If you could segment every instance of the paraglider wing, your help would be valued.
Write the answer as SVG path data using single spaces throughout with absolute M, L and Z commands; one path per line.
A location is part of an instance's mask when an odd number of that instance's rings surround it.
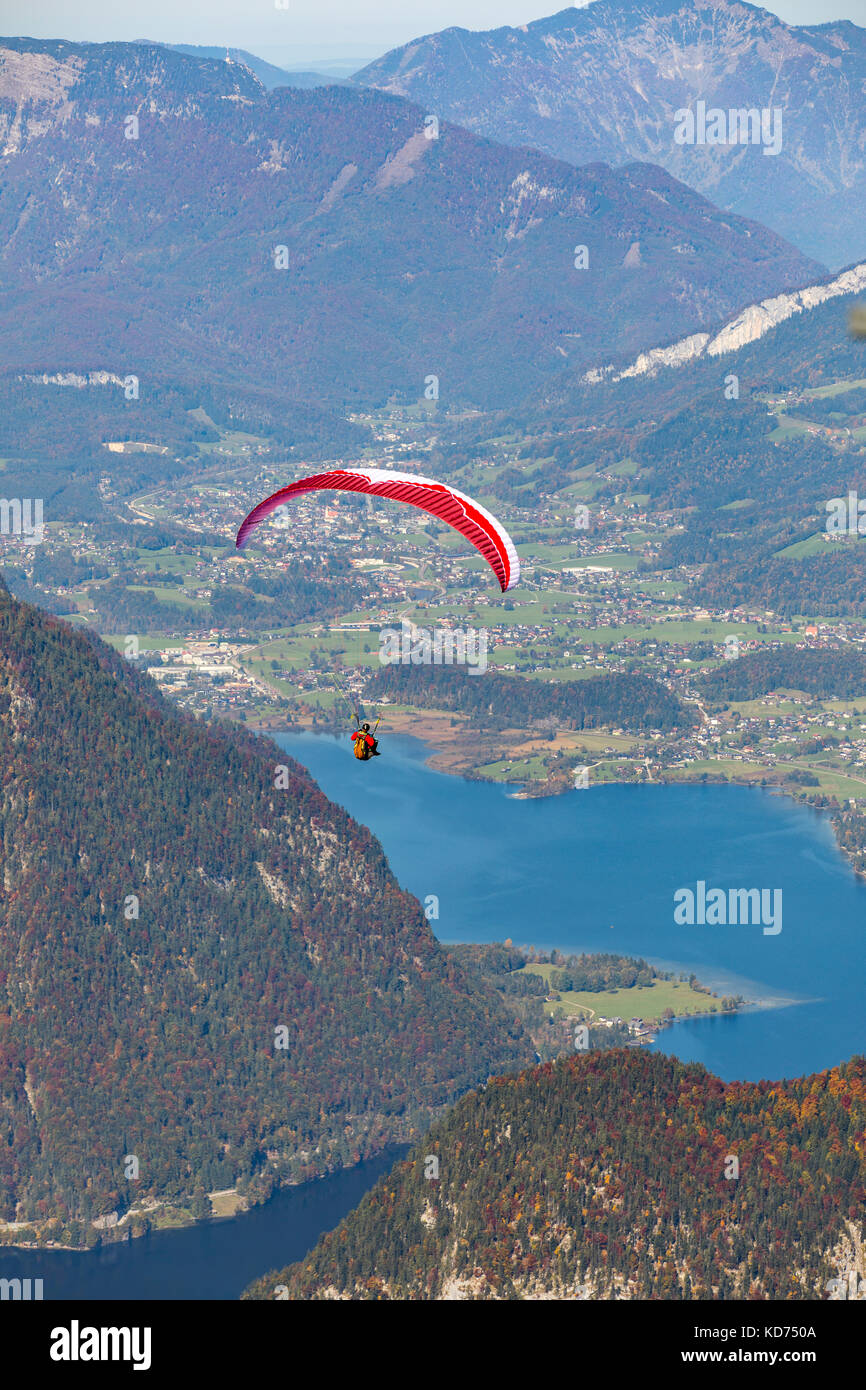
M 287 501 L 306 492 L 331 489 L 378 496 L 410 504 L 435 516 L 461 533 L 490 564 L 504 593 L 519 581 L 520 568 L 518 556 L 511 537 L 498 520 L 476 502 L 455 488 L 428 478 L 381 469 L 337 469 L 306 477 L 280 490 L 258 504 L 244 520 L 237 534 L 236 547 L 242 548 L 253 529 Z

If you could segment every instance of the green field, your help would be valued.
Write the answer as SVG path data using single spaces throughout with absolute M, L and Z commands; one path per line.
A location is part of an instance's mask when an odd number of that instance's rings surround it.
M 742 717 L 762 719 L 777 718 L 781 715 L 792 715 L 801 710 L 802 706 L 791 702 L 782 700 L 772 703 L 767 702 L 761 698 L 752 700 L 740 701 L 730 701 L 730 709 L 739 713 Z
M 797 769 L 812 772 L 819 780 L 819 789 L 811 788 L 812 791 L 819 790 L 838 797 L 849 799 L 866 797 L 866 778 L 852 777 L 826 770 L 810 762 L 780 762 L 776 763 L 779 768 L 793 770 Z
M 348 632 L 313 634 L 299 630 L 295 633 L 258 644 L 246 653 L 244 661 L 269 663 L 274 659 L 285 670 L 309 669 L 312 665 L 312 654 L 317 652 L 325 664 L 323 671 L 363 665 L 378 665 L 379 640 L 378 633 Z
M 177 554 L 171 549 L 151 550 L 138 548 L 135 553 L 137 562 L 141 569 L 149 573 L 165 572 L 173 575 L 180 574 L 186 575 L 194 570 L 198 562 L 196 556 L 189 554 Z M 198 583 L 205 583 L 202 579 Z
M 579 741 L 575 746 L 575 752 L 583 750 L 597 753 L 608 749 L 625 753 L 631 752 L 638 742 L 636 738 L 626 735 L 616 735 L 603 731 L 598 733 L 582 730 L 576 736 Z
M 512 782 L 518 782 L 534 780 L 544 780 L 547 774 L 547 769 L 541 758 L 536 756 L 512 761 L 504 760 L 484 765 L 476 769 L 480 774 L 493 781 Z
M 744 622 L 725 623 L 708 619 L 691 621 L 675 620 L 664 621 L 644 626 L 626 624 L 620 627 L 609 627 L 587 628 L 569 631 L 569 638 L 576 643 L 610 645 L 628 638 L 678 643 L 682 644 L 708 639 L 720 645 L 728 634 L 752 638 L 762 637 L 766 640 L 771 640 L 770 633 L 759 634 L 756 624 Z M 783 640 L 796 640 L 796 634 L 777 634 L 771 636 Z
M 780 411 L 776 416 L 779 424 L 766 436 L 771 443 L 782 443 L 801 436 L 807 433 L 807 422 L 790 418 Z
M 575 669 L 570 666 L 562 668 L 549 667 L 527 672 L 525 677 L 530 680 L 548 682 L 552 684 L 582 680 L 598 675 L 605 668 L 584 664 Z M 495 667 L 496 663 L 491 660 L 490 667 Z
M 838 381 L 829 386 L 807 389 L 802 394 L 808 399 L 815 399 L 833 397 L 847 392 L 854 389 L 866 386 L 866 379 Z
M 659 1020 L 665 1009 L 670 1008 L 677 1017 L 688 1015 L 715 1013 L 720 1011 L 721 1000 L 693 991 L 686 982 L 660 980 L 648 987 L 637 987 L 597 993 L 577 991 L 562 993 L 558 1001 L 550 1006 L 552 1012 L 591 1020 L 592 1016 L 612 1018 L 618 1017 L 626 1021 L 633 1017 Z M 523 968 L 528 972 L 541 975 L 546 981 L 557 967 L 551 965 L 529 964 Z
M 689 762 L 687 766 L 666 768 L 664 772 L 664 780 L 692 780 L 703 773 L 713 776 L 723 776 L 728 778 L 754 780 L 755 776 L 765 775 L 770 769 L 758 760 L 741 761 L 719 757 L 708 759 L 698 759 Z

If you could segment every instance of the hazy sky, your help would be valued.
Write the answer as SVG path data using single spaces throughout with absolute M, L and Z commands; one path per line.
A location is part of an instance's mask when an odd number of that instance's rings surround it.
M 360 62 L 415 37 L 454 25 L 477 29 L 520 24 L 568 8 L 555 0 L 288 0 L 286 8 L 276 8 L 287 0 L 145 0 L 143 5 L 117 3 L 113 0 L 1 0 L 0 30 L 4 34 L 100 41 L 148 38 L 177 43 L 224 44 L 245 48 L 278 63 L 345 58 Z M 845 17 L 866 26 L 866 0 L 779 0 L 766 6 L 789 22 L 814 24 Z

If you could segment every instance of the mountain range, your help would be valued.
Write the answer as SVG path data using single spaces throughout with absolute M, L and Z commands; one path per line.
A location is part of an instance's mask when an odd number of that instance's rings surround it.
M 268 91 L 248 68 L 139 44 L 89 45 L 18 39 L 0 41 L 0 240 L 2 369 L 19 373 L 104 372 L 139 379 L 139 400 L 157 386 L 278 393 L 289 422 L 295 409 L 323 406 L 341 414 L 395 400 L 418 401 L 438 387 L 440 403 L 483 408 L 508 405 L 569 368 L 578 370 L 722 323 L 746 304 L 819 279 L 823 268 L 756 223 L 717 209 L 654 164 L 574 166 L 537 152 L 508 148 L 443 122 L 434 130 L 425 110 L 390 94 L 344 86 Z
M 515 145 L 528 145 L 580 165 L 600 160 L 616 166 L 637 160 L 658 164 L 720 206 L 771 227 L 820 262 L 837 269 L 866 257 L 863 209 L 866 198 L 866 29 L 844 20 L 809 26 L 787 24 L 768 10 L 736 0 L 597 0 L 525 25 L 478 32 L 454 27 L 410 42 L 366 66 L 353 80 L 405 97 L 477 133 Z M 768 112 L 766 129 L 749 128 L 749 144 L 733 136 L 731 112 Z M 679 115 L 688 109 L 696 120 L 692 131 Z
M 267 90 L 283 86 L 306 88 L 341 84 L 345 79 L 315 71 L 287 71 L 245 50 L 232 47 L 221 48 L 216 46 L 177 44 L 159 45 L 190 56 L 244 66 L 258 78 Z M 141 40 L 142 45 L 155 46 L 155 41 Z

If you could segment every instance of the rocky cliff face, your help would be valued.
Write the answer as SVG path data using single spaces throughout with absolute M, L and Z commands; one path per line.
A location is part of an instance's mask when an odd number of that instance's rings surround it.
M 793 316 L 806 313 L 835 299 L 859 294 L 866 290 L 866 263 L 862 263 L 833 278 L 791 293 L 779 295 L 747 307 L 716 332 L 691 335 L 668 346 L 654 348 L 642 353 L 627 366 L 617 368 L 613 365 L 590 369 L 581 380 L 591 385 L 607 379 L 614 383 L 635 377 L 655 375 L 661 368 L 684 366 L 704 357 L 713 358 L 737 351 L 760 340 L 773 329 Z
M 580 164 L 599 159 L 615 164 L 636 159 L 657 163 L 722 206 L 762 221 L 832 268 L 866 256 L 863 208 L 866 197 L 866 30 L 844 21 L 813 27 L 788 25 L 766 10 L 735 0 L 597 0 L 583 8 L 572 8 L 526 26 L 476 33 L 454 28 L 413 42 L 364 68 L 355 81 L 407 97 L 479 133 L 516 144 L 525 143 Z M 768 111 L 767 127 L 749 130 L 750 144 L 742 143 L 734 113 Z M 691 133 L 676 114 L 689 107 L 697 123 Z

